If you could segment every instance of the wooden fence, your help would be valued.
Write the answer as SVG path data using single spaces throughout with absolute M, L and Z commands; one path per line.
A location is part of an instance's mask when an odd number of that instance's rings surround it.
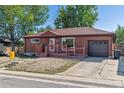
M 124 56 L 124 46 L 122 46 L 120 47 L 121 53 L 121 55 Z
M 119 45 L 121 46 L 116 46 L 115 49 L 119 49 L 121 53 L 122 56 L 124 56 L 124 45 Z
M 24 53 L 24 47 L 18 47 L 17 50 L 17 55 L 25 54 Z

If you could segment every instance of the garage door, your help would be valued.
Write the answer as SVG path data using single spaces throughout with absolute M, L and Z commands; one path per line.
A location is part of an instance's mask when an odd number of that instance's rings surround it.
M 88 54 L 89 56 L 100 57 L 107 57 L 108 55 L 108 41 L 106 40 L 91 40 L 89 41 L 88 42 Z

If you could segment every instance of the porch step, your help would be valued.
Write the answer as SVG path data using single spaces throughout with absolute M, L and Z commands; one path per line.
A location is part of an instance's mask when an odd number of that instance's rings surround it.
M 65 53 L 49 53 L 50 56 L 57 57 L 66 57 L 68 55 Z
M 39 56 L 37 57 L 46 57 L 45 53 L 41 53 L 37 55 Z

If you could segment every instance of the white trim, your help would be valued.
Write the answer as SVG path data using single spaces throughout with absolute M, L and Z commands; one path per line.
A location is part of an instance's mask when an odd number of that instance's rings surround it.
M 31 38 L 31 43 L 40 43 L 40 42 L 40 38 Z M 34 42 L 33 39 L 38 39 L 39 41 L 39 42 Z
M 52 50 L 49 46 L 49 51 L 51 52 L 55 52 L 55 48 L 57 47 L 55 47 L 56 43 L 55 38 L 49 38 L 49 44 L 50 46 L 50 41 L 51 39 L 53 43 L 54 41 L 53 45 L 54 43 L 53 47 L 54 47 Z
M 61 49 L 64 50 L 66 49 L 64 48 L 63 47 L 63 39 L 73 39 L 73 47 L 71 48 L 75 48 L 75 37 L 62 37 L 61 40 Z

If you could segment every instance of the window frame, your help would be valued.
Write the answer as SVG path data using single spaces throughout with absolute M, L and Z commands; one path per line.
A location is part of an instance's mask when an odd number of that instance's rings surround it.
M 61 49 L 64 50 L 65 50 L 64 46 L 63 45 L 63 41 L 69 39 L 73 39 L 73 47 L 68 47 L 71 48 L 75 48 L 75 37 L 62 37 L 61 40 Z
M 31 43 L 40 43 L 40 42 L 40 38 L 35 38 L 31 38 Z M 38 39 L 39 41 L 39 42 L 34 42 L 34 40 L 32 39 Z

